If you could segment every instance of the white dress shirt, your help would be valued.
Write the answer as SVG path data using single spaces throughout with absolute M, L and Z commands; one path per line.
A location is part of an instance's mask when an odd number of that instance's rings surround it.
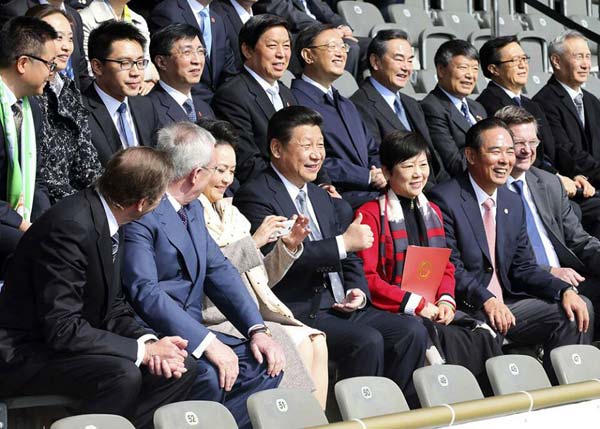
M 236 11 L 242 22 L 244 24 L 251 18 L 252 18 L 253 15 L 252 8 L 250 12 L 249 12 L 244 8 L 235 0 L 231 0 L 232 5 Z
M 562 87 L 566 90 L 574 105 L 576 106 L 575 102 L 575 98 L 580 94 L 584 95 L 581 89 L 575 90 L 569 86 L 560 81 L 557 80 Z M 584 113 L 585 115 L 585 110 Z
M 464 116 L 464 115 L 461 109 L 462 107 L 463 102 L 466 103 L 469 110 L 469 115 L 471 123 L 473 124 L 477 122 L 476 118 L 473 115 L 468 104 L 466 97 L 462 98 L 458 98 L 451 94 L 446 91 L 440 86 L 440 88 L 448 97 L 460 113 L 460 114 Z
M 496 219 L 497 205 L 497 188 L 492 195 L 487 194 L 474 180 L 469 172 L 468 176 L 475 193 L 482 218 L 483 219 L 486 208 L 482 204 L 490 198 L 492 199 L 494 204 L 491 209 L 494 221 L 494 223 Z
M 373 77 L 369 77 L 370 82 L 379 94 L 383 97 L 386 102 L 395 113 L 396 111 L 394 104 L 397 96 L 399 100 L 400 92 L 394 93 L 390 90 L 381 84 L 375 79 Z
M 183 110 L 183 111 L 187 113 L 186 108 L 182 105 L 188 100 L 192 100 L 191 92 L 186 95 L 177 90 L 164 82 L 163 80 L 159 80 L 159 84 L 177 103 Z
M 187 0 L 187 2 L 191 9 L 193 13 L 195 19 L 198 25 L 198 28 L 202 28 L 202 21 L 200 16 L 200 12 L 204 10 L 208 11 L 210 17 L 210 8 L 209 10 L 210 3 L 205 6 L 201 4 L 196 0 Z
M 277 81 L 272 85 L 250 68 L 248 66 L 244 65 L 245 70 L 256 80 L 261 87 L 266 93 L 276 111 L 282 110 L 283 106 L 283 101 L 279 93 L 279 86 Z
M 131 111 L 127 96 L 123 102 L 122 102 L 117 100 L 105 92 L 94 82 L 94 86 L 97 92 L 107 109 L 117 131 L 121 139 L 122 147 L 127 148 L 127 141 L 126 136 L 123 136 L 118 123 L 119 119 L 119 112 L 117 111 L 120 105 L 124 102 L 127 106 L 126 114 L 126 118 L 132 133 L 134 141 L 132 146 L 139 146 L 139 143 L 137 135 L 136 128 L 131 115 Z

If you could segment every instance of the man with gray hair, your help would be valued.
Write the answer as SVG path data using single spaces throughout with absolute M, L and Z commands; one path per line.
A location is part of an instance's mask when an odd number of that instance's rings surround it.
M 169 125 L 158 132 L 158 148 L 168 154 L 174 166 L 174 174 L 156 211 L 129 225 L 125 230 L 125 258 L 122 271 L 124 289 L 135 310 L 148 325 L 160 332 L 169 335 L 177 333 L 188 340 L 187 350 L 197 361 L 198 375 L 189 399 L 218 401 L 227 406 L 234 416 L 240 428 L 250 428 L 245 400 L 253 393 L 278 386 L 285 361 L 282 349 L 272 338 L 255 304 L 241 280 L 239 273 L 224 256 L 207 231 L 202 207 L 197 199 L 207 184 L 216 167 L 213 159 L 214 139 L 207 131 L 187 121 Z M 247 336 L 248 341 L 208 330 L 202 323 L 202 304 L 205 294 L 242 334 Z
M 556 142 L 556 154 L 557 166 L 562 174 L 572 177 L 583 174 L 596 189 L 600 186 L 600 127 L 596 119 L 600 116 L 600 101 L 593 95 L 581 87 L 587 81 L 591 67 L 591 54 L 586 39 L 581 33 L 570 30 L 560 35 L 550 44 L 549 53 L 553 74 L 546 85 L 533 98 L 542 108 L 547 118 Z

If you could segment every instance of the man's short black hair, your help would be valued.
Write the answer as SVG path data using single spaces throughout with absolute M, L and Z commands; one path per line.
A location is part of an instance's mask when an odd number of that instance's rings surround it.
M 296 127 L 305 125 L 321 127 L 323 122 L 322 116 L 317 112 L 307 107 L 296 105 L 279 110 L 272 116 L 268 124 L 267 137 L 267 141 L 270 148 L 270 143 L 272 139 L 276 139 L 281 142 L 284 146 L 288 144 L 292 137 L 293 131 Z
M 336 28 L 336 26 L 332 24 L 315 23 L 309 26 L 300 32 L 297 37 L 294 52 L 303 68 L 306 65 L 301 53 L 303 49 L 308 48 L 314 45 L 315 40 L 318 36 L 320 34 L 325 31 Z
M 510 129 L 506 123 L 500 119 L 492 116 L 484 119 L 478 122 L 469 129 L 466 135 L 465 142 L 465 146 L 473 149 L 479 151 L 483 144 L 481 136 L 485 131 L 496 128 L 501 128 L 506 130 L 512 137 L 512 133 Z
M 21 56 L 27 54 L 41 57 L 44 50 L 44 46 L 47 42 L 59 38 L 53 27 L 46 22 L 37 18 L 20 16 L 13 18 L 5 23 L 0 30 L 0 68 L 8 68 L 13 65 L 16 59 Z
M 518 38 L 513 35 L 511 36 L 502 36 L 491 39 L 485 42 L 483 46 L 480 49 L 479 54 L 482 70 L 485 77 L 489 79 L 493 78 L 487 67 L 491 64 L 498 64 L 501 59 L 500 58 L 499 51 L 510 43 L 515 43 L 520 44 Z
M 238 46 L 242 60 L 245 59 L 241 46 L 245 44 L 248 48 L 254 49 L 259 39 L 265 32 L 274 27 L 281 26 L 285 28 L 291 43 L 291 35 L 289 25 L 287 21 L 279 16 L 268 14 L 263 14 L 254 16 L 244 24 L 240 31 L 238 38 Z
M 90 60 L 95 59 L 102 61 L 109 56 L 114 42 L 126 40 L 137 42 L 144 50 L 147 41 L 140 31 L 136 27 L 129 23 L 120 21 L 111 20 L 102 23 L 90 33 L 88 41 L 88 56 Z
M 438 49 L 435 54 L 434 59 L 435 66 L 447 67 L 454 57 L 459 56 L 464 56 L 470 59 L 479 61 L 479 56 L 475 47 L 470 43 L 461 39 L 454 39 L 443 43 Z
M 406 32 L 402 30 L 392 29 L 379 31 L 375 37 L 371 41 L 368 47 L 367 52 L 367 56 L 369 68 L 372 72 L 373 70 L 370 61 L 371 54 L 375 56 L 380 59 L 386 54 L 387 50 L 387 42 L 391 40 L 400 39 L 404 40 L 409 41 L 408 36 Z
M 400 130 L 396 130 L 387 134 L 382 141 L 379 150 L 379 154 L 382 164 L 387 170 L 391 172 L 397 164 L 401 163 L 422 153 L 424 153 L 429 160 L 430 152 L 427 143 L 419 133 L 413 132 L 408 132 Z
M 201 41 L 201 35 L 197 28 L 188 24 L 180 23 L 174 23 L 176 24 L 171 24 L 161 29 L 152 35 L 150 45 L 150 58 L 154 63 L 156 55 L 161 55 L 166 56 L 170 54 L 174 44 L 180 40 L 189 40 L 198 37 Z

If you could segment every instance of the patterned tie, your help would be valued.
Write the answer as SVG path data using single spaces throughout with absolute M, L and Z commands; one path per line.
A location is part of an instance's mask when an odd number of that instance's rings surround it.
M 17 100 L 11 107 L 13 114 L 14 121 L 18 139 L 20 142 L 21 131 L 23 119 L 22 108 L 22 100 Z
M 183 223 L 185 228 L 187 228 L 188 224 L 188 218 L 187 213 L 184 206 L 182 206 L 177 212 L 180 218 Z
M 118 231 L 113 235 L 111 236 L 112 248 L 112 258 L 114 264 L 119 248 L 119 235 Z
M 183 107 L 185 111 L 189 121 L 195 123 L 197 119 L 195 111 L 195 108 L 192 99 L 188 99 L 183 103 Z
M 409 122 L 407 117 L 406 112 L 399 96 L 399 95 L 395 97 L 394 105 L 394 109 L 396 114 L 406 131 L 412 131 L 412 129 Z
M 211 51 L 212 39 L 211 19 L 209 11 L 206 7 L 199 12 L 201 20 L 200 19 L 202 36 L 204 43 L 205 47 L 207 56 L 210 56 Z
M 299 213 L 309 218 L 309 227 L 311 231 L 309 238 L 312 241 L 318 241 L 323 238 L 319 228 L 315 221 L 310 214 L 310 212 L 307 208 L 306 197 L 304 190 L 300 190 L 296 198 L 295 203 Z M 343 285 L 338 272 L 328 273 L 328 274 L 333 295 L 336 302 L 341 303 L 345 296 Z
M 584 127 L 585 127 L 585 118 L 583 100 L 583 95 L 584 94 L 580 93 L 574 98 L 574 103 L 581 122 Z
M 489 198 L 482 204 L 485 209 L 483 219 L 486 235 L 493 271 L 490 283 L 487 288 L 501 302 L 503 302 L 503 292 L 497 275 L 495 254 L 496 236 L 496 228 L 495 221 L 492 209 L 494 205 L 493 199 Z
M 541 265 L 549 266 L 549 261 L 539 232 L 534 219 L 533 214 L 525 196 L 523 188 L 524 184 L 522 180 L 515 180 L 513 184 L 521 198 L 524 205 L 528 235 L 535 254 L 537 263 Z
M 516 106 L 522 107 L 521 100 L 520 96 L 516 96 L 512 98 L 512 99 Z
M 283 109 L 283 103 L 280 96 L 278 85 L 277 87 L 273 86 L 274 87 L 269 87 L 266 91 L 270 98 L 276 112 L 282 109 Z
M 470 125 L 474 125 L 473 121 L 471 119 L 468 106 L 466 102 L 467 101 L 462 101 L 461 106 L 461 111 L 464 116 Z
M 311 18 L 316 20 L 316 16 L 312 13 L 308 6 L 307 0 L 301 0 L 304 7 L 304 10 L 307 15 L 311 17 Z
M 124 144 L 125 148 L 135 146 L 135 143 L 132 130 L 127 119 L 127 114 L 126 116 L 127 108 L 127 103 L 122 103 L 117 110 L 119 114 L 118 120 L 119 130 Z

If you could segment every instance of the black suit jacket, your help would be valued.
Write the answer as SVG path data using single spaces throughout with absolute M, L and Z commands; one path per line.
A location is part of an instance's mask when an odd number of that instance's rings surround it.
M 192 93 L 198 95 L 209 104 L 216 89 L 226 80 L 238 73 L 235 63 L 235 59 L 228 36 L 224 18 L 213 10 L 211 5 L 210 11 L 211 21 L 211 55 L 207 57 L 200 83 L 193 87 Z M 186 0 L 164 0 L 153 9 L 150 16 L 149 27 L 151 32 L 155 32 L 159 29 L 174 23 L 186 23 L 200 30 L 196 19 Z M 202 45 L 206 46 L 203 40 Z
M 137 358 L 137 339 L 146 332 L 134 318 L 133 312 L 124 299 L 119 277 L 120 256 L 113 265 L 111 240 L 107 218 L 98 195 L 93 189 L 87 189 L 64 199 L 55 205 L 31 227 L 21 240 L 15 253 L 0 298 L 0 371 L 18 367 L 15 386 L 22 385 L 43 366 L 45 361 L 53 355 L 103 354 L 121 357 L 135 362 Z
M 283 17 L 288 21 L 291 31 L 296 33 L 316 22 L 305 11 L 303 4 L 301 0 L 259 0 L 253 8 L 256 13 L 267 13 Z M 328 24 L 332 24 L 336 26 L 343 25 L 347 25 L 347 23 L 341 16 L 334 12 L 328 4 L 321 0 L 307 0 L 308 7 L 315 16 L 317 21 Z
M 536 165 L 544 169 L 553 173 L 557 171 L 553 166 L 555 161 L 555 140 L 544 113 L 537 103 L 522 94 L 520 94 L 521 106 L 536 118 L 538 125 L 538 137 L 542 143 L 537 149 Z M 512 105 L 516 105 L 504 90 L 492 81 L 490 81 L 486 89 L 483 90 L 477 99 L 480 104 L 484 106 L 488 116 L 493 116 L 497 111 L 506 106 Z
M 466 163 L 464 152 L 466 134 L 471 125 L 458 109 L 454 106 L 452 102 L 438 85 L 425 98 L 421 103 L 434 147 L 436 148 L 447 171 L 452 176 L 462 175 L 466 168 Z M 472 115 L 479 121 L 487 116 L 484 107 L 477 102 L 467 98 L 467 104 Z
M 232 52 L 235 58 L 235 64 L 237 69 L 241 69 L 243 63 L 243 59 L 239 47 L 239 40 L 238 36 L 243 25 L 242 21 L 236 10 L 232 5 L 231 0 L 216 0 L 211 3 L 210 8 L 223 17 Z
M 600 126 L 598 120 L 600 116 L 600 101 L 592 94 L 582 89 L 585 115 L 585 129 L 580 121 L 574 104 L 568 93 L 556 79 L 552 76 L 547 83 L 533 98 L 545 112 L 556 144 L 556 166 L 561 173 L 569 177 L 581 174 L 588 177 L 591 183 L 596 187 L 600 186 Z
M 116 152 L 123 148 L 117 129 L 105 105 L 95 89 L 94 85 L 90 85 L 82 95 L 84 105 L 90 113 L 89 120 L 89 124 L 92 135 L 92 142 L 98 152 L 99 160 L 104 167 L 112 156 Z M 155 133 L 160 127 L 160 121 L 151 101 L 148 97 L 134 96 L 136 97 L 128 97 L 128 103 L 135 127 L 135 130 L 139 144 L 145 146 L 153 146 Z
M 378 147 L 385 136 L 394 130 L 405 130 L 398 117 L 385 100 L 372 84 L 370 79 L 366 79 L 350 99 L 355 104 L 372 135 Z M 400 97 L 413 131 L 419 133 L 427 143 L 432 156 L 430 160 L 432 171 L 428 183 L 433 184 L 445 181 L 450 178 L 443 165 L 437 151 L 433 145 L 425 119 L 424 113 L 417 100 L 400 92 Z
M 269 143 L 267 139 L 267 129 L 270 118 L 275 114 L 275 109 L 268 95 L 256 80 L 244 68 L 240 74 L 223 85 L 216 93 L 212 103 L 215 113 L 219 118 L 229 121 L 241 131 L 237 149 L 237 158 L 236 175 L 241 182 L 258 175 L 268 167 L 269 161 Z M 297 104 L 296 100 L 289 89 L 279 81 L 280 94 L 284 107 Z
M 188 116 L 181 106 L 174 100 L 158 82 L 147 96 L 152 102 L 157 113 L 161 128 L 174 122 L 185 121 L 189 120 Z M 196 112 L 197 119 L 204 118 L 214 119 L 215 115 L 211 107 L 197 95 L 192 95 L 192 98 Z
M 320 309 L 329 309 L 334 302 L 330 289 L 327 273 L 339 272 L 346 290 L 359 287 L 369 298 L 370 296 L 361 261 L 355 254 L 349 253 L 346 259 L 340 260 L 335 236 L 342 233 L 332 198 L 322 189 L 312 183 L 308 183 L 308 196 L 313 207 L 323 239 L 319 241 L 311 241 L 305 238 L 303 252 L 283 278 L 273 289 L 277 296 L 290 307 L 296 317 L 305 323 L 310 325 L 314 319 L 313 315 Z M 266 215 L 280 215 L 288 218 L 297 213 L 296 207 L 279 176 L 270 168 L 259 176 L 242 186 L 234 197 L 234 203 L 251 223 L 253 232 L 258 228 Z M 271 250 L 272 244 L 261 249 L 266 253 Z

